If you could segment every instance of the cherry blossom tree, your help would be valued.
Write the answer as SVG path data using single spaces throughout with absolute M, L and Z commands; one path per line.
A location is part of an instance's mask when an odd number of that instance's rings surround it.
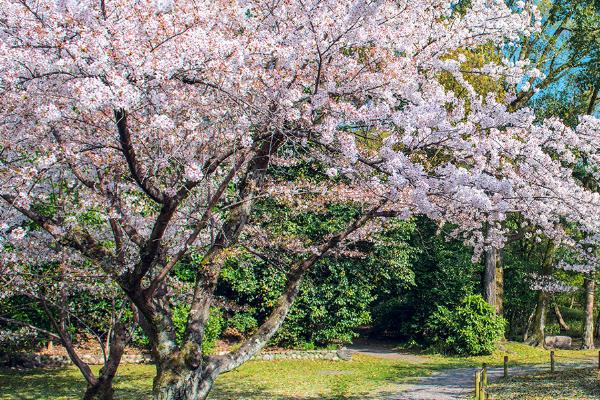
M 557 222 L 564 218 L 590 232 L 598 230 L 600 197 L 581 187 L 561 161 L 583 154 L 597 164 L 598 120 L 587 116 L 575 131 L 554 120 L 536 126 L 531 110 L 510 111 L 507 107 L 528 68 L 505 62 L 466 71 L 456 50 L 484 45 L 505 46 L 536 29 L 537 14 L 533 5 L 521 1 L 511 9 L 501 0 L 472 0 L 467 8 L 448 1 L 239 1 L 55 1 L 1 0 L 0 15 L 1 160 L 0 175 L 4 217 L 24 226 L 17 236 L 36 232 L 102 267 L 139 310 L 141 326 L 149 337 L 157 368 L 153 391 L 157 399 L 205 399 L 218 375 L 242 364 L 262 348 L 281 325 L 298 292 L 303 274 L 327 253 L 355 235 L 368 235 L 376 217 L 422 215 L 459 226 L 455 232 L 480 253 L 488 246 L 501 246 L 506 236 L 501 224 L 508 213 L 518 213 L 557 240 L 569 240 Z M 300 190 L 270 179 L 267 173 L 274 157 L 296 157 L 285 153 L 288 146 L 301 148 L 327 166 L 328 176 L 342 175 L 349 186 L 333 191 L 360 204 L 363 212 L 287 268 L 287 283 L 270 316 L 239 348 L 227 355 L 213 356 L 201 353 L 204 331 L 222 263 L 233 245 L 242 240 L 257 198 L 301 195 Z M 193 250 L 200 253 L 183 345 L 176 342 L 170 300 L 173 290 L 172 268 Z M 465 77 L 468 72 L 505 80 L 510 93 L 507 99 L 479 95 Z M 42 210 L 49 192 L 64 182 L 71 188 L 63 195 L 61 216 Z M 438 76 L 449 73 L 462 89 L 462 95 L 446 89 Z M 92 211 L 100 222 L 91 226 L 83 222 Z
M 27 313 L 21 313 L 8 317 L 0 316 L 1 324 L 9 328 L 6 332 L 14 333 L 16 327 L 27 329 L 35 335 L 58 341 L 62 344 L 70 360 L 80 371 L 87 384 L 83 399 L 113 399 L 112 383 L 126 346 L 132 338 L 136 316 L 128 318 L 131 313 L 123 293 L 107 274 L 87 259 L 72 253 L 71 249 L 60 246 L 43 231 L 23 228 L 26 223 L 22 218 L 14 218 L 12 226 L 5 222 L 0 229 L 0 242 L 3 246 L 3 255 L 0 264 L 0 282 L 3 288 L 0 300 L 24 299 L 29 306 L 33 305 L 45 315 L 49 327 L 31 322 L 26 317 Z M 73 331 L 82 333 L 82 337 L 93 341 L 102 354 L 103 364 L 99 372 L 95 374 L 82 356 Z M 103 310 L 101 315 L 91 313 L 77 302 L 88 296 L 95 302 L 104 302 L 113 305 Z M 60 213 L 55 211 L 54 218 L 59 217 Z
M 103 274 L 93 273 L 87 268 L 65 264 L 54 265 L 50 263 L 35 266 L 11 263 L 3 264 L 1 280 L 3 287 L 2 299 L 19 298 L 26 299 L 29 307 L 33 304 L 37 305 L 48 319 L 50 327 L 46 328 L 18 317 L 11 318 L 0 316 L 0 323 L 12 329 L 5 331 L 11 335 L 17 332 L 13 328 L 24 328 L 33 334 L 62 344 L 70 360 L 80 371 L 87 384 L 83 399 L 112 399 L 114 390 L 112 383 L 126 346 L 131 340 L 135 324 L 128 325 L 124 316 L 129 310 L 126 306 L 121 308 L 123 294 L 110 284 L 110 278 Z M 101 321 L 96 320 L 97 315 L 88 316 L 82 313 L 74 303 L 77 299 L 91 294 L 95 301 L 104 300 L 112 301 L 113 306 Z M 79 338 L 88 338 L 94 342 L 102 354 L 102 367 L 96 374 L 82 355 L 80 346 L 76 343 L 72 329 L 83 334 Z M 104 326 L 98 326 L 98 322 L 102 322 Z

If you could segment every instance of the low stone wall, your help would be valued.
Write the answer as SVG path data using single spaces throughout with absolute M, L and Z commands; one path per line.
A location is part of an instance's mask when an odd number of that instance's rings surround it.
M 25 353 L 16 353 L 6 354 L 0 354 L 0 366 L 18 368 L 61 367 L 71 364 L 69 357 L 62 355 L 44 355 Z M 344 361 L 351 360 L 352 356 L 351 352 L 345 348 L 338 350 L 293 350 L 261 353 L 252 358 L 255 360 L 262 360 L 267 361 L 272 360 L 295 359 L 322 360 Z M 121 364 L 149 364 L 153 362 L 151 355 L 147 354 L 127 354 L 122 357 Z M 101 355 L 85 354 L 81 354 L 81 359 L 88 364 L 95 365 L 100 365 L 105 361 Z
M 65 355 L 45 355 L 25 353 L 12 353 L 10 354 L 0 354 L 0 366 L 19 368 L 57 367 L 62 367 L 71 364 L 70 358 Z M 122 357 L 121 363 L 128 364 L 137 364 L 152 363 L 152 357 L 147 354 L 127 354 Z M 103 365 L 104 359 L 101 355 L 83 354 L 79 357 L 88 364 L 95 365 Z
M 261 353 L 254 357 L 255 360 L 270 360 L 293 359 L 327 360 L 346 361 L 351 360 L 352 354 L 346 349 L 342 349 L 338 350 L 293 350 L 277 352 L 269 352 Z

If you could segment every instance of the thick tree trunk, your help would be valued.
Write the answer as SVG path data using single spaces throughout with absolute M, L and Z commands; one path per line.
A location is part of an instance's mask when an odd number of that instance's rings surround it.
M 545 327 L 546 319 L 547 295 L 544 291 L 538 291 L 538 299 L 534 317 L 533 332 L 531 336 L 527 339 L 527 343 L 535 346 L 544 347 Z
M 180 400 L 197 399 L 197 383 L 193 371 L 186 369 L 185 366 L 178 367 L 173 365 L 164 365 L 162 366 L 157 366 L 157 374 L 154 379 L 153 384 L 154 399 L 159 400 Z
M 496 309 L 497 304 L 496 301 L 496 284 L 497 254 L 498 252 L 496 248 L 492 248 L 485 251 L 485 268 L 483 276 L 483 286 L 484 298 L 486 302 Z
M 594 322 L 593 318 L 594 304 L 594 298 L 595 282 L 590 278 L 585 278 L 584 284 L 585 288 L 585 320 L 584 329 L 582 349 L 594 349 Z
M 112 378 L 109 379 L 99 379 L 94 385 L 89 385 L 83 397 L 84 400 L 113 400 L 114 390 L 112 386 Z
M 485 268 L 483 278 L 483 291 L 486 302 L 494 307 L 498 315 L 501 315 L 503 311 L 503 272 L 502 265 L 501 250 L 496 248 L 490 248 L 485 253 Z
M 215 378 L 217 374 L 214 370 L 214 364 L 205 359 L 206 363 L 200 367 L 195 367 L 186 362 L 189 358 L 184 350 L 176 353 L 169 359 L 157 364 L 157 373 L 153 382 L 153 389 L 154 399 L 159 400 L 203 400 L 207 398 L 213 386 Z

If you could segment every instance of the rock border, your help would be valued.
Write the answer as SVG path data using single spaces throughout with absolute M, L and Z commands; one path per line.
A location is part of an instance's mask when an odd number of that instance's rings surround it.
M 352 355 L 350 351 L 344 348 L 337 350 L 293 350 L 277 352 L 267 352 L 261 353 L 253 357 L 254 360 L 261 360 L 268 361 L 272 360 L 295 359 L 323 360 L 340 361 L 349 361 L 352 359 Z
M 343 348 L 338 350 L 292 350 L 260 353 L 252 358 L 252 360 L 264 361 L 283 360 L 296 360 L 294 359 L 311 360 L 350 361 L 352 358 L 352 353 L 347 349 Z M 72 364 L 68 356 L 64 355 L 45 355 L 26 353 L 5 353 L 0 355 L 0 366 L 12 368 L 24 368 L 26 369 L 44 367 L 64 367 Z M 120 363 L 127 364 L 153 364 L 153 357 L 149 354 L 124 354 Z M 92 365 L 101 365 L 105 362 L 101 355 L 83 354 L 79 357 L 86 363 Z M 218 355 L 227 354 L 223 352 Z

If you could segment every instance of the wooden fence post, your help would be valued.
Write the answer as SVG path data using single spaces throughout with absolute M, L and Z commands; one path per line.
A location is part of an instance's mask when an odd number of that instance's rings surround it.
M 555 355 L 554 351 L 551 351 L 550 354 L 550 362 L 551 372 L 554 373 L 555 371 Z
M 504 378 L 507 378 L 508 376 L 508 356 L 505 355 L 504 358 Z M 599 358 L 600 356 L 600 351 L 599 353 Z
M 485 387 L 487 384 L 487 363 L 483 363 L 482 370 L 482 385 Z
M 480 385 L 481 387 L 481 373 L 478 369 L 475 374 L 475 399 L 478 400 L 483 400 L 480 396 L 481 390 Z

